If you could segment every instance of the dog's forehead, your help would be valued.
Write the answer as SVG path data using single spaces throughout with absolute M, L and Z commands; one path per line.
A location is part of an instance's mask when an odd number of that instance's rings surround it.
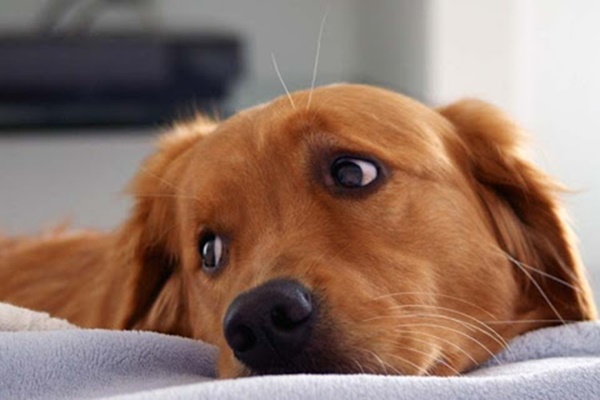
M 431 168 L 434 163 L 447 162 L 444 158 L 443 134 L 448 129 L 447 121 L 435 111 L 411 99 L 386 90 L 360 85 L 338 85 L 297 92 L 243 111 L 221 123 L 214 133 L 203 139 L 197 155 L 198 162 L 220 171 L 243 168 L 247 171 L 249 165 L 273 164 L 284 159 L 302 162 L 308 143 L 320 142 L 324 146 L 334 147 L 359 154 L 375 156 L 408 169 Z

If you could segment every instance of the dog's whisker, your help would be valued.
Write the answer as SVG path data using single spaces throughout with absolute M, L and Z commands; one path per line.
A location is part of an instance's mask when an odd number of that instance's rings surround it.
M 503 251 L 502 251 L 511 262 L 521 270 L 532 283 L 536 288 L 545 301 L 561 322 L 564 324 L 566 323 L 564 319 L 557 309 L 551 301 L 541 286 L 533 277 L 526 268 L 523 267 L 521 262 L 513 257 L 509 254 Z
M 385 364 L 382 358 L 372 351 L 367 349 L 364 349 L 364 351 L 372 356 L 380 365 L 381 366 L 384 373 L 384 374 L 388 375 L 387 369 Z
M 564 260 L 562 256 L 561 256 L 556 248 L 550 248 L 549 250 L 552 254 L 553 258 L 557 263 L 561 269 L 561 272 L 566 275 L 575 282 L 578 280 L 576 273 L 573 271 L 572 267 L 567 264 Z M 576 291 L 583 294 L 583 290 L 577 287 Z M 535 269 L 535 267 L 529 266 L 531 267 Z M 551 275 L 553 274 L 548 274 Z
M 397 369 L 390 364 L 390 363 L 386 362 L 379 356 L 374 352 L 369 350 L 365 350 L 367 353 L 371 355 L 376 362 L 380 365 L 382 373 L 385 375 L 391 375 L 388 371 L 388 367 L 394 371 L 398 375 L 402 375 L 402 373 Z M 405 361 L 409 362 L 411 361 L 407 360 Z
M 470 315 L 451 308 L 436 305 L 414 304 L 404 304 L 406 305 L 393 306 L 389 309 L 395 310 L 399 310 L 409 308 L 425 308 L 445 311 L 456 314 L 475 322 L 479 324 L 489 331 L 489 333 L 496 337 L 503 345 L 504 347 L 508 347 L 508 342 L 494 329 L 481 320 Z
M 500 253 L 505 257 L 522 272 L 533 285 L 542 297 L 544 301 L 550 308 L 557 317 L 561 323 L 565 324 L 567 321 L 562 316 L 543 289 L 539 282 L 533 277 L 529 271 L 530 270 L 566 286 L 580 293 L 584 292 L 565 281 L 553 275 L 525 263 L 519 260 L 501 248 L 493 247 L 493 250 Z M 557 257 L 562 268 L 565 269 L 563 262 Z
M 290 102 L 294 110 L 296 108 L 292 97 L 286 85 L 279 69 L 278 65 L 276 61 L 275 54 L 273 53 L 272 52 L 271 56 L 274 67 L 278 77 Z
M 398 348 L 402 350 L 409 351 L 429 357 L 431 356 L 431 354 L 424 351 L 409 347 L 396 344 L 395 347 Z M 456 375 L 460 375 L 460 372 L 449 364 L 448 362 L 442 359 L 436 359 L 435 361 L 445 366 L 449 369 L 453 371 Z
M 478 309 L 482 311 L 488 315 L 492 318 L 496 318 L 494 314 L 480 306 L 474 303 L 462 298 L 454 296 L 444 294 L 440 293 L 423 291 L 403 291 L 399 292 L 390 293 L 378 296 L 369 301 L 377 301 L 386 298 L 408 295 L 430 295 L 435 298 L 436 297 L 446 298 L 452 300 L 471 306 Z
M 542 270 L 529 265 L 523 262 L 519 261 L 521 267 L 525 268 L 528 270 L 539 274 L 565 286 L 579 293 L 583 293 L 584 292 L 580 289 L 564 280 L 557 277 Z M 510 259 L 511 256 L 507 254 L 507 256 L 511 262 L 516 262 Z
M 496 324 L 517 323 L 521 323 L 525 324 L 534 323 L 575 323 L 581 321 L 575 320 L 553 319 L 525 319 L 523 320 L 500 320 L 486 321 L 487 324 Z
M 503 348 L 508 347 L 508 343 L 501 337 L 499 339 L 489 332 L 471 323 L 441 314 L 429 313 L 412 313 L 406 314 L 384 316 L 380 316 L 367 319 L 367 321 L 371 321 L 377 319 L 385 319 L 386 317 L 396 319 L 424 318 L 425 319 L 442 319 L 453 322 L 465 327 L 466 329 L 473 330 L 473 329 L 485 335 L 493 340 Z
M 324 15 L 322 19 L 319 31 L 315 60 L 313 69 L 312 80 L 310 88 L 308 100 L 306 110 L 310 109 L 311 102 L 316 80 L 320 55 L 321 46 L 322 38 L 327 17 L 329 10 L 327 10 Z
M 362 365 L 355 357 L 350 357 L 350 360 L 357 365 L 361 373 L 364 374 L 366 373 L 363 366 Z
M 426 376 L 430 376 L 431 375 L 427 369 L 423 366 L 420 366 L 412 361 L 404 357 L 400 356 L 396 354 L 391 354 L 387 355 L 398 360 L 411 366 L 415 369 L 421 374 Z M 395 368 L 393 368 L 397 371 L 398 375 L 403 375 L 402 373 Z
M 454 368 L 445 360 L 434 357 L 435 354 L 414 348 L 409 346 L 403 345 L 395 341 L 389 340 L 383 340 L 380 342 L 388 344 L 393 347 L 399 349 L 403 351 L 408 351 L 425 356 L 426 358 L 446 366 L 458 375 L 461 373 Z M 431 343 L 423 340 L 421 342 L 431 347 Z M 414 337 L 410 339 L 415 339 Z M 423 368 L 426 370 L 428 368 Z
M 389 362 L 385 362 L 385 365 L 392 370 L 395 374 L 396 375 L 402 375 L 402 372 L 393 366 L 393 364 Z
M 475 365 L 479 365 L 479 362 L 470 354 L 459 346 L 452 342 L 440 336 L 425 332 L 408 329 L 402 330 L 396 329 L 395 332 L 402 333 L 414 334 L 420 336 L 425 336 L 441 342 L 453 348 L 459 352 L 463 354 L 472 361 Z M 415 337 L 411 336 L 409 340 L 414 341 L 428 345 L 432 344 L 429 341 Z
M 409 327 L 407 328 L 418 327 L 427 327 L 446 330 L 454 333 L 465 338 L 474 342 L 489 354 L 495 360 L 499 363 L 500 362 L 494 353 L 486 346 L 482 342 L 470 335 L 466 333 L 461 331 L 442 324 L 428 323 L 414 322 L 409 323 L 399 324 L 393 328 L 402 328 Z

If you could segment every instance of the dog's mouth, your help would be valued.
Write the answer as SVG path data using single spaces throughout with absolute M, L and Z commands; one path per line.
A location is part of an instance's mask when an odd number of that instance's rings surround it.
M 236 359 L 245 366 L 246 375 L 260 375 L 314 373 L 345 373 L 360 372 L 356 363 L 349 362 L 349 357 L 344 356 L 339 341 L 335 339 L 330 319 L 325 317 L 326 311 L 318 297 L 297 281 L 280 279 L 270 281 L 238 296 L 228 308 L 223 324 L 226 340 Z

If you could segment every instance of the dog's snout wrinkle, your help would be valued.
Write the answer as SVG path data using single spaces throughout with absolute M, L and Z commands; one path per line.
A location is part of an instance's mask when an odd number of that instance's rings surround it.
M 297 281 L 277 279 L 266 283 L 240 295 L 232 302 L 226 313 L 223 324 L 226 340 L 237 358 L 246 365 L 255 370 L 259 370 L 277 368 L 284 369 L 293 364 L 294 357 L 305 349 L 310 339 L 314 317 L 314 305 L 309 291 Z

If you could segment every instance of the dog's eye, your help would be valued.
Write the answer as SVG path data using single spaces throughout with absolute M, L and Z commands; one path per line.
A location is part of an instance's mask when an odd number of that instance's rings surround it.
M 331 167 L 331 174 L 336 184 L 345 188 L 361 188 L 366 186 L 375 181 L 378 176 L 378 167 L 372 162 L 360 159 L 345 157 L 341 157 L 334 161 Z
M 201 237 L 199 241 L 198 248 L 202 258 L 202 268 L 208 272 L 213 272 L 223 263 L 224 247 L 223 241 L 221 237 L 212 233 L 208 232 Z

